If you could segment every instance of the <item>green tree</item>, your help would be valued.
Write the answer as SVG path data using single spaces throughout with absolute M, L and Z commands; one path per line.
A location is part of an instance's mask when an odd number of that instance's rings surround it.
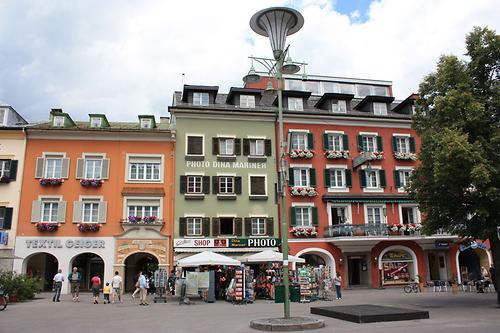
M 500 39 L 496 32 L 487 28 L 476 27 L 466 37 L 467 60 L 462 60 L 455 56 L 442 56 L 438 61 L 436 71 L 425 77 L 419 87 L 420 99 L 417 103 L 413 124 L 421 139 L 422 145 L 419 157 L 421 162 L 413 174 L 410 192 L 416 199 L 426 219 L 424 229 L 425 233 L 434 233 L 440 229 L 468 238 L 489 240 L 497 273 L 497 300 L 500 307 L 500 241 L 497 236 L 497 228 L 500 224 L 500 92 L 499 74 L 500 70 Z

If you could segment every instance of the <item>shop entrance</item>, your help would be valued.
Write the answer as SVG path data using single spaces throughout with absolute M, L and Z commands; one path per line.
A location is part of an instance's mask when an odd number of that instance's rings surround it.
M 41 281 L 40 288 L 41 291 L 48 291 L 52 290 L 52 283 L 54 275 L 56 274 L 59 267 L 58 261 L 56 257 L 50 254 L 46 253 L 37 253 L 26 259 L 26 273 L 28 276 L 40 278 Z
M 434 281 L 439 280 L 448 280 L 448 272 L 446 262 L 446 254 L 442 252 L 431 252 L 428 254 L 429 274 L 430 280 Z
M 460 272 L 462 281 L 471 281 L 476 280 L 481 278 L 481 266 L 488 270 L 490 266 L 488 256 L 484 249 L 473 249 L 469 248 L 464 251 L 461 251 L 459 255 L 459 260 Z
M 139 252 L 131 255 L 125 259 L 125 274 L 124 279 L 125 291 L 132 291 L 135 289 L 134 282 L 137 278 L 139 272 L 142 271 L 145 275 L 149 276 L 153 275 L 154 271 L 158 269 L 158 259 L 154 255 L 147 253 L 143 252 Z
M 300 256 L 304 259 L 305 259 L 307 265 L 309 265 L 315 267 L 320 267 L 320 265 L 324 266 L 326 265 L 325 260 L 321 257 L 317 255 L 313 254 L 305 254 Z
M 348 279 L 350 287 L 367 286 L 369 285 L 368 276 L 368 267 L 366 257 L 362 256 L 350 256 L 347 258 L 348 266 Z
M 77 267 L 79 271 L 82 276 L 81 290 L 87 291 L 91 290 L 91 285 L 90 281 L 95 274 L 98 273 L 100 277 L 102 282 L 104 282 L 104 263 L 103 259 L 99 256 L 95 254 L 91 253 L 83 253 L 75 257 L 74 257 L 72 261 L 68 271 L 71 271 L 72 267 Z

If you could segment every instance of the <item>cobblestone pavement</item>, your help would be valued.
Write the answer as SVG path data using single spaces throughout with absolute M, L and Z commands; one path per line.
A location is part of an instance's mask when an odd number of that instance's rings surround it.
M 49 294 L 41 294 L 39 298 L 33 301 L 10 304 L 6 310 L 0 313 L 0 333 L 49 332 L 62 332 L 66 333 L 79 332 L 91 333 L 96 332 L 171 332 L 175 333 L 194 332 L 224 332 L 228 333 L 249 332 L 258 332 L 248 327 L 251 319 L 281 317 L 284 305 L 258 299 L 254 304 L 242 305 L 235 305 L 222 301 L 211 304 L 196 300 L 190 305 L 179 306 L 175 299 L 171 298 L 166 304 L 150 302 L 150 306 L 139 306 L 137 301 L 133 301 L 130 295 L 126 295 L 124 303 L 105 305 L 101 303 L 95 305 L 90 303 L 91 294 L 82 295 L 80 303 L 73 303 L 70 295 L 63 295 L 61 303 L 53 303 Z M 428 292 L 416 294 L 404 294 L 401 289 L 375 290 L 371 289 L 343 290 L 343 300 L 319 301 L 308 304 L 291 303 L 292 315 L 317 317 L 325 320 L 326 327 L 314 332 L 357 332 L 361 329 L 367 332 L 424 332 L 429 333 L 452 332 L 498 332 L 500 327 L 500 308 L 496 307 L 496 294 L 461 293 L 455 296 L 448 292 Z M 431 319 L 407 321 L 361 324 L 357 324 L 320 316 L 310 315 L 310 306 L 353 305 L 358 304 L 375 304 L 429 310 Z

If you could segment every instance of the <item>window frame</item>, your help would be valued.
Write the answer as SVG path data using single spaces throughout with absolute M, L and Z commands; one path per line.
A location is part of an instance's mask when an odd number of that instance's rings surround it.
M 248 185 L 249 191 L 249 196 L 254 197 L 266 197 L 268 196 L 267 185 L 267 175 L 265 174 L 249 174 L 248 177 L 248 181 L 249 187 Z M 257 194 L 253 193 L 252 192 L 253 187 L 252 186 L 252 178 L 263 178 L 264 183 L 263 185 L 264 193 Z
M 384 213 L 385 206 L 381 205 L 365 205 L 365 210 L 364 208 L 365 214 L 365 224 L 368 225 L 382 225 L 386 223 L 386 217 Z M 378 223 L 375 219 L 376 215 L 374 213 L 373 216 L 373 223 L 370 222 L 370 210 L 373 210 L 373 213 L 375 209 L 379 209 L 380 220 Z
M 373 109 L 374 115 L 387 115 L 388 110 L 387 105 L 387 103 L 379 102 L 373 102 Z
M 248 156 L 255 157 L 262 157 L 266 156 L 265 153 L 265 139 L 251 138 L 249 138 L 249 149 L 250 155 Z M 252 143 L 253 145 L 255 154 L 252 154 Z M 258 146 L 257 142 L 260 142 L 262 147 L 260 148 Z M 258 154 L 258 150 L 261 149 L 262 150 L 262 154 Z
M 153 122 L 151 118 L 140 118 L 140 128 L 143 129 L 152 129 L 153 125 Z
M 205 138 L 204 134 L 195 134 L 189 133 L 191 134 L 186 134 L 186 139 L 185 152 L 185 156 L 196 157 L 204 157 L 205 155 L 205 146 L 204 148 L 205 142 Z M 190 154 L 189 151 L 189 139 L 190 137 L 197 138 L 201 138 L 201 154 Z
M 420 224 L 421 222 L 421 215 L 417 204 L 400 204 L 399 207 L 399 217 L 400 223 L 401 225 L 416 224 Z M 404 223 L 403 210 L 403 208 L 409 208 L 413 209 L 413 214 L 414 222 Z
M 302 97 L 288 97 L 287 101 L 288 105 L 288 110 L 293 111 L 304 111 L 304 101 Z
M 203 236 L 203 217 L 197 216 L 188 216 L 190 217 L 186 217 L 186 236 L 189 237 L 198 237 Z M 190 223 L 192 223 L 192 228 L 191 228 L 194 232 L 190 233 Z M 198 228 L 196 227 L 198 219 L 199 221 L 199 228 Z M 199 232 L 195 232 L 198 230 L 199 229 Z
M 410 153 L 410 137 L 408 136 L 395 136 L 396 140 L 396 153 Z M 404 145 L 404 152 L 402 148 L 403 148 Z
M 241 94 L 239 100 L 240 104 L 240 108 L 255 108 L 256 103 L 256 99 L 254 95 L 249 95 Z
M 191 175 L 186 175 L 186 194 L 192 195 L 194 194 L 201 195 L 199 194 L 204 194 L 203 191 L 203 175 L 197 175 L 189 174 Z M 191 187 L 195 190 L 199 187 L 199 191 L 194 191 L 190 191 L 190 183 L 192 183 Z M 189 181 L 192 179 L 194 181 Z M 198 178 L 199 180 L 199 185 L 198 182 Z
M 44 158 L 44 167 L 43 174 L 44 178 L 50 178 L 61 179 L 62 177 L 63 169 L 63 165 L 64 155 L 59 155 L 53 154 L 55 155 L 49 154 L 51 155 L 45 155 Z M 57 166 L 54 166 L 54 171 L 53 169 L 49 176 L 49 161 L 58 161 L 60 164 L 60 172 L 59 176 L 56 176 Z
M 290 138 L 290 150 L 307 150 L 308 148 L 308 133 L 306 132 L 295 131 L 291 131 Z M 303 147 L 300 147 L 300 143 L 301 145 L 300 139 L 295 142 L 295 139 L 300 137 L 301 135 L 303 138 Z
M 217 138 L 218 146 L 218 155 L 221 156 L 235 156 L 235 138 L 233 137 L 219 137 Z
M 329 226 L 335 225 L 337 225 L 332 222 L 334 222 L 333 218 L 332 209 L 334 209 L 343 208 L 345 213 L 345 221 L 341 222 L 341 224 L 352 224 L 352 217 L 351 204 L 347 203 L 337 203 L 333 204 L 328 204 L 327 206 L 327 210 L 328 220 Z
M 364 152 L 378 152 L 377 141 L 377 135 L 360 134 L 362 135 L 362 147 Z M 369 150 L 370 147 L 369 146 L 370 144 L 369 139 L 373 140 L 372 141 L 373 150 Z
M 331 170 L 330 171 L 330 189 L 343 189 L 347 188 L 346 179 L 345 168 L 333 167 L 327 169 Z M 337 176 L 333 174 L 337 172 L 340 171 L 341 181 L 341 186 L 335 186 L 332 184 L 337 183 Z
M 2 177 L 8 175 L 10 177 L 11 159 L 0 159 L 0 177 Z
M 347 102 L 346 100 L 342 100 L 338 99 L 340 100 L 333 100 L 332 103 L 332 113 L 339 114 L 346 114 L 347 112 Z M 339 106 L 343 105 L 342 106 L 342 107 Z
M 164 183 L 164 174 L 165 158 L 163 154 L 131 154 L 127 154 L 126 157 L 127 165 L 126 163 L 125 183 Z M 151 165 L 151 178 L 147 178 L 148 170 L 148 165 Z M 132 169 L 135 164 L 136 168 L 136 176 L 132 179 L 133 171 Z M 154 178 L 156 175 L 155 165 L 158 165 L 157 172 L 158 177 Z M 142 178 L 139 178 L 139 172 L 142 172 L 143 176 Z M 142 170 L 142 171 L 138 168 L 139 166 Z
M 208 106 L 210 103 L 210 96 L 208 92 L 193 92 L 193 105 L 202 106 Z
M 310 169 L 312 168 L 306 167 L 292 166 L 293 172 L 293 180 L 294 182 L 293 187 L 310 187 Z M 302 172 L 305 172 L 305 186 L 303 181 L 304 181 Z M 297 180 L 300 180 L 300 186 L 298 183 L 297 185 Z M 300 174 L 296 175 L 298 174 L 295 172 L 300 172 Z
M 65 127 L 66 116 L 54 116 L 53 119 L 53 124 L 52 122 L 53 127 Z M 62 123 L 59 122 L 62 120 Z
M 312 220 L 312 210 L 310 206 L 294 206 L 295 218 L 295 226 L 298 227 L 313 227 Z M 306 215 L 303 211 L 307 210 L 307 220 L 308 224 L 307 225 L 303 223 L 304 221 L 303 219 Z M 301 216 L 300 220 L 303 224 L 299 224 L 299 216 L 298 210 L 301 210 L 302 212 L 300 215 Z
M 218 195 L 235 195 L 235 176 L 229 175 L 218 175 L 217 177 Z M 233 190 L 231 192 L 227 191 L 230 186 Z M 225 179 L 224 185 L 222 181 L 222 180 Z M 225 191 L 222 191 L 223 186 L 225 189 Z M 228 182 L 229 179 L 231 179 L 231 182 Z
M 253 216 L 255 217 L 250 217 L 251 225 L 251 236 L 263 236 L 267 235 L 266 225 L 267 223 L 267 217 L 257 216 Z M 256 224 L 257 228 L 254 228 L 254 224 Z M 255 229 L 258 232 L 254 232 Z M 260 225 L 262 222 L 262 226 Z
M 100 117 L 91 117 L 90 122 L 90 127 L 93 128 L 101 128 L 102 126 L 102 118 Z M 97 120 L 97 124 L 96 122 Z
M 327 144 L 328 150 L 339 151 L 343 151 L 343 138 L 344 134 L 342 133 L 328 133 L 327 131 Z M 338 138 L 338 150 L 336 146 L 336 141 Z
M 41 201 L 42 202 L 41 207 L 40 222 L 45 223 L 58 223 L 58 218 L 59 204 L 61 200 L 57 198 L 42 198 Z M 46 204 L 50 206 L 49 211 L 49 219 L 45 220 L 45 208 Z M 55 219 L 54 221 L 52 220 L 54 216 L 54 211 L 55 213 Z
M 81 222 L 84 223 L 99 223 L 99 218 L 100 202 L 95 199 L 83 199 L 81 200 L 82 204 L 82 211 Z M 90 219 L 86 220 L 85 206 L 87 205 L 91 205 L 90 212 Z M 96 206 L 95 219 L 96 220 L 92 220 L 94 213 L 94 206 Z
M 133 196 L 125 195 L 124 197 L 123 195 L 122 212 L 123 216 L 126 221 L 129 215 L 129 206 L 146 206 L 146 202 L 148 206 L 153 206 L 153 204 L 158 204 L 157 217 L 158 219 L 162 219 L 163 213 L 163 197 L 155 196 Z

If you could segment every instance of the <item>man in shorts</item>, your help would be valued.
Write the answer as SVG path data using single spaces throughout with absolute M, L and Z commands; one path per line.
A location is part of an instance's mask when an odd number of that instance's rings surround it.
M 97 272 L 91 280 L 92 289 L 93 297 L 93 302 L 94 304 L 98 304 L 99 295 L 100 291 L 101 280 L 98 273 Z
M 121 297 L 122 283 L 122 279 L 119 275 L 119 271 L 115 271 L 115 275 L 113 277 L 111 282 L 113 291 L 112 296 L 112 303 L 115 303 L 116 296 L 117 297 L 119 302 L 122 302 Z
M 73 267 L 72 273 L 71 271 L 68 276 L 68 280 L 70 281 L 71 287 L 71 291 L 73 299 L 73 302 L 80 302 L 79 299 L 79 290 L 82 277 L 77 267 Z

